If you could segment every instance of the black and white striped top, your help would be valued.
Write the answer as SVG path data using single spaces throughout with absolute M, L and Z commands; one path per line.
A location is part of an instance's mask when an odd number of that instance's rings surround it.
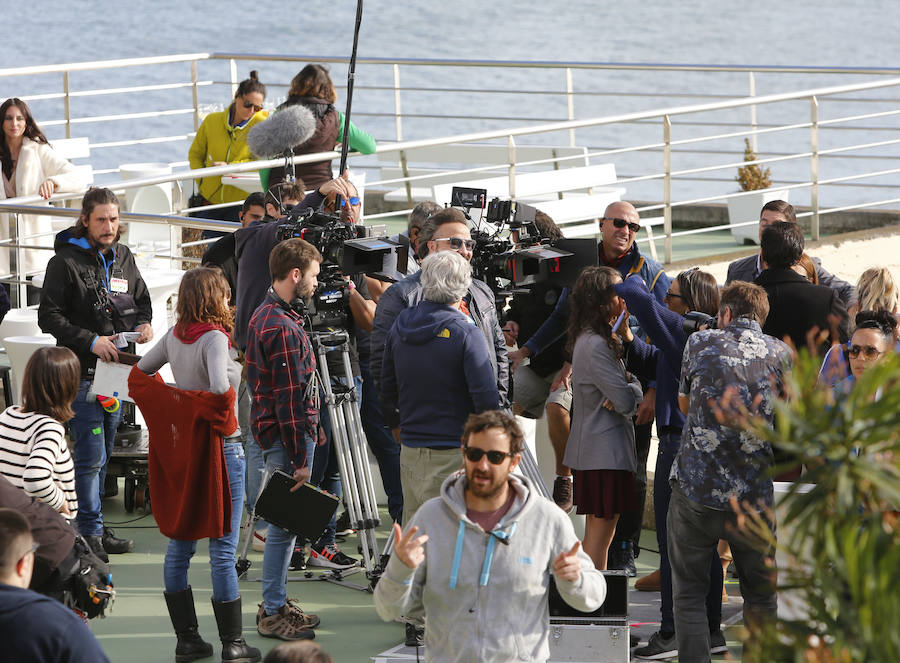
M 20 406 L 14 405 L 0 413 L 0 473 L 12 483 L 33 497 L 48 504 L 57 511 L 66 499 L 72 518 L 76 516 L 78 504 L 75 489 L 73 461 L 66 442 L 63 425 L 51 417 L 31 412 L 23 412 Z

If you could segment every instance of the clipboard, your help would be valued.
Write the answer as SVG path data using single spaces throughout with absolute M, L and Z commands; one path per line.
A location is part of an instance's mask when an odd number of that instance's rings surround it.
M 295 534 L 315 541 L 322 534 L 338 507 L 339 498 L 308 483 L 304 483 L 295 493 L 290 491 L 296 484 L 295 480 L 283 471 L 276 470 L 268 479 L 256 502 L 255 516 Z
M 119 351 L 118 356 L 119 362 L 108 362 L 98 358 L 96 365 L 93 381 L 89 393 L 96 395 L 111 396 L 123 401 L 133 402 L 128 391 L 128 378 L 132 368 L 140 359 L 139 355 Z

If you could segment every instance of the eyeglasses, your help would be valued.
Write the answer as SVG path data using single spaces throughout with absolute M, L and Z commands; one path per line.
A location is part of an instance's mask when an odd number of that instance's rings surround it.
M 673 298 L 683 299 L 684 301 L 685 297 L 679 294 L 674 293 L 670 291 L 667 291 L 664 296 L 664 300 L 668 301 Z
M 359 198 L 354 196 L 355 197 L 350 197 L 349 200 L 350 205 L 354 206 L 360 204 L 360 200 Z M 347 201 L 346 199 L 342 198 L 341 199 L 340 206 L 343 207 L 346 205 Z
M 640 230 L 641 226 L 637 223 L 631 222 L 621 218 L 608 218 L 604 217 L 600 218 L 601 222 L 606 221 L 611 221 L 616 228 L 623 228 L 627 226 L 631 232 L 636 233 Z
M 474 463 L 480 462 L 482 458 L 486 455 L 490 463 L 494 465 L 499 465 L 508 457 L 516 455 L 511 452 L 503 452 L 495 450 L 487 451 L 477 447 L 465 446 L 464 451 L 466 459 Z
M 252 102 L 245 100 L 242 102 L 245 109 L 252 109 L 256 112 L 260 111 L 264 108 L 260 105 L 253 104 Z
M 469 252 L 473 251 L 476 245 L 476 241 L 471 239 L 465 239 L 458 237 L 451 237 L 449 238 L 437 238 L 432 241 L 438 242 L 445 241 L 450 243 L 450 247 L 454 250 L 457 251 L 464 246 Z
M 872 360 L 885 353 L 872 346 L 867 346 L 853 345 L 848 349 L 848 353 L 851 358 L 855 358 L 862 354 L 865 360 Z

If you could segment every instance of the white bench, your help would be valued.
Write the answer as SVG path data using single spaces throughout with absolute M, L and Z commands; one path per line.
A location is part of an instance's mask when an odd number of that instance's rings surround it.
M 59 139 L 51 141 L 50 145 L 58 155 L 70 161 L 77 159 L 86 159 L 90 157 L 90 148 L 89 139 L 85 137 L 83 138 L 77 138 Z M 93 167 L 89 164 L 73 164 L 75 168 L 82 176 L 87 186 L 93 185 L 94 181 Z
M 408 195 L 406 186 L 395 183 L 387 185 L 392 189 L 385 194 L 384 199 L 389 202 L 419 202 L 432 199 L 432 190 L 435 185 L 470 180 L 473 173 L 456 173 L 452 171 L 481 166 L 494 165 L 500 167 L 508 166 L 510 154 L 508 146 L 500 144 L 462 143 L 405 150 L 409 167 L 407 171 L 410 177 L 429 175 L 427 179 L 410 181 L 410 191 Z M 543 169 L 559 168 L 565 169 L 589 165 L 588 150 L 584 147 L 558 146 L 535 146 L 528 145 L 515 147 L 515 162 L 548 161 L 532 167 Z M 379 174 L 381 181 L 405 177 L 401 167 L 392 165 L 380 168 Z M 377 154 L 382 161 L 393 160 L 400 163 L 400 152 L 390 150 Z

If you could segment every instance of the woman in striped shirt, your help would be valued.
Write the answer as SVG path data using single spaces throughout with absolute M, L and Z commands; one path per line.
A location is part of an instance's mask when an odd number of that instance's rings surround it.
M 9 407 L 0 414 L 0 473 L 31 496 L 48 504 L 70 520 L 75 518 L 78 507 L 74 479 L 74 465 L 65 437 L 64 423 L 74 416 L 71 405 L 77 394 L 80 372 L 79 360 L 71 350 L 61 347 L 41 347 L 29 358 L 22 382 L 22 404 Z

